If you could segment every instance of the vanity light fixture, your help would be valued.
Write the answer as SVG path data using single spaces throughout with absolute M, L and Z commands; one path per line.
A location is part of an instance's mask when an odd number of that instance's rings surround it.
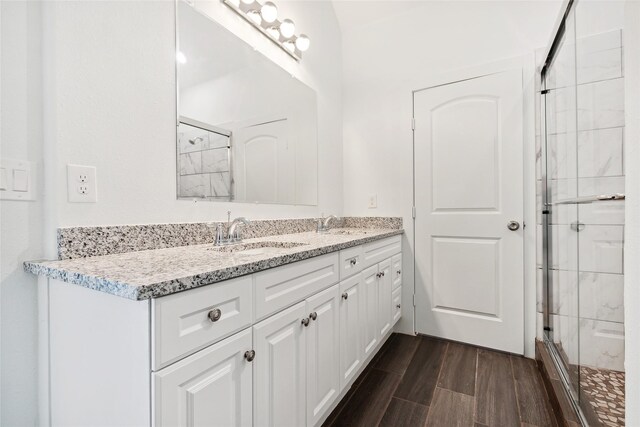
M 295 36 L 295 23 L 290 19 L 278 20 L 278 11 L 277 7 L 273 2 L 269 1 L 262 3 L 257 0 L 221 0 L 225 4 L 250 23 L 267 37 L 295 59 L 299 61 L 302 57 L 302 52 L 308 50 L 310 43 L 309 37 L 303 34 Z

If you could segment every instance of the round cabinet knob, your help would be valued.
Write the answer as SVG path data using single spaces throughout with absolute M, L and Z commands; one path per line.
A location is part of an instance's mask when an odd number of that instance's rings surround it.
M 317 312 L 313 312 L 311 313 L 310 312 L 309 318 L 310 316 L 311 320 L 314 320 L 314 322 L 317 318 Z
M 397 274 L 400 275 L 401 275 L 401 270 L 397 270 Z
M 357 260 L 355 259 L 351 259 L 350 262 L 351 265 L 354 266 L 357 264 Z
M 397 304 L 396 307 L 396 308 L 400 309 L 401 308 L 401 304 Z
M 249 350 L 251 351 L 246 351 L 244 354 L 244 358 L 249 362 L 253 361 L 255 357 L 255 351 L 253 350 Z
M 517 221 L 509 221 L 507 227 L 509 230 L 514 231 L 518 230 L 520 227 L 520 223 Z
M 216 308 L 216 309 L 209 311 L 207 316 L 211 322 L 215 322 L 219 320 L 220 319 L 222 314 L 221 310 Z
M 380 272 L 380 276 L 383 277 L 385 276 L 385 272 L 383 271 L 384 272 Z
M 342 294 L 342 299 L 347 300 L 349 295 L 348 294 L 347 292 L 346 292 Z
M 306 327 L 308 327 L 308 326 L 310 322 L 309 318 L 304 318 L 303 320 L 302 318 L 301 324 Z

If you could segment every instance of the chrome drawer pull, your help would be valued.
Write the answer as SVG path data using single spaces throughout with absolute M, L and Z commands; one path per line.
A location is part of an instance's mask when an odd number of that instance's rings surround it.
M 221 317 L 222 313 L 220 309 L 216 308 L 216 309 L 209 311 L 207 316 L 211 322 L 215 322 L 219 320 Z

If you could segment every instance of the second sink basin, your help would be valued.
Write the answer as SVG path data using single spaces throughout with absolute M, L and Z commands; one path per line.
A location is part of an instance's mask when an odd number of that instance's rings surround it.
M 347 235 L 365 235 L 370 233 L 369 231 L 365 230 L 359 230 L 339 229 L 332 229 L 328 231 L 328 234 Z
M 209 249 L 211 250 L 223 253 L 232 253 L 255 254 L 261 253 L 266 249 L 285 249 L 297 247 L 306 245 L 304 243 L 286 242 L 266 241 L 261 242 L 241 243 L 222 246 L 216 246 Z

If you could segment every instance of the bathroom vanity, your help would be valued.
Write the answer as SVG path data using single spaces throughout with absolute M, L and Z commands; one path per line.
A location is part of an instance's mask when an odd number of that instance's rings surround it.
M 49 409 L 51 425 L 260 426 L 320 426 L 388 337 L 401 315 L 402 262 L 401 257 L 401 229 L 336 229 L 324 234 L 310 232 L 264 237 L 229 246 L 194 245 L 57 261 L 25 263 L 26 270 L 40 275 L 40 284 L 46 291 L 48 304 L 41 304 L 48 322 L 43 369 L 48 369 Z

